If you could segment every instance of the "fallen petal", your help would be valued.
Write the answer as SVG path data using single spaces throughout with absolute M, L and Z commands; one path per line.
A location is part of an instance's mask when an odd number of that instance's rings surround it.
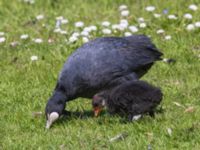
M 167 132 L 171 137 L 172 133 L 172 129 L 171 128 L 167 128 Z
M 152 142 L 153 140 L 153 134 L 154 133 L 150 132 L 145 133 L 147 134 L 148 142 Z
M 20 44 L 16 41 L 13 42 L 11 42 L 10 45 L 11 47 L 15 47 Z
M 33 112 L 32 115 L 34 117 L 39 117 L 43 115 L 43 113 L 41 112 Z
M 114 137 L 109 139 L 110 142 L 112 142 L 120 140 L 124 140 L 128 135 L 127 133 L 123 133 L 119 134 Z
M 189 106 L 191 107 L 186 108 L 184 112 L 189 113 L 191 113 L 195 111 L 195 108 L 193 106 Z
M 66 149 L 65 144 L 63 144 L 59 146 L 60 150 L 65 150 Z
M 173 102 L 176 106 L 180 107 L 185 108 L 184 106 L 177 102 Z

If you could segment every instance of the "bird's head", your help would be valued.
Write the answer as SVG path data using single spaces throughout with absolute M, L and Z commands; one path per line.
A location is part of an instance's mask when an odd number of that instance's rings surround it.
M 46 106 L 45 113 L 47 122 L 46 123 L 46 128 L 49 129 L 54 122 L 62 115 L 65 108 L 65 103 L 62 96 L 58 95 L 53 95 L 49 100 Z
M 106 104 L 106 99 L 101 95 L 97 94 L 93 96 L 92 103 L 94 114 L 95 117 L 97 117 L 105 106 Z

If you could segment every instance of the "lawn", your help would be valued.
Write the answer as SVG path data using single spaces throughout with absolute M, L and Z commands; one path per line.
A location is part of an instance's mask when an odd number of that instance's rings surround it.
M 200 33 L 200 6 L 198 0 L 173 0 L 163 1 L 151 0 L 147 1 L 143 0 L 101 0 L 97 1 L 91 0 L 75 0 L 71 1 L 61 0 L 0 0 L 0 105 L 0 149 L 4 150 L 19 149 L 74 149 L 92 150 L 112 149 L 119 150 L 123 149 L 128 150 L 145 149 L 168 150 L 172 149 L 189 150 L 200 150 L 200 79 Z M 123 119 L 117 116 L 110 116 L 105 110 L 99 118 L 94 118 L 92 113 L 91 100 L 81 98 L 70 102 L 67 106 L 67 110 L 74 111 L 73 115 L 66 118 L 62 118 L 54 124 L 50 130 L 45 130 L 45 123 L 44 108 L 49 97 L 50 97 L 55 86 L 58 75 L 67 57 L 77 48 L 88 40 L 103 36 L 123 36 L 126 34 L 145 34 L 151 37 L 156 46 L 164 53 L 164 58 L 172 58 L 176 60 L 176 63 L 157 62 L 147 74 L 142 79 L 160 87 L 164 93 L 164 97 L 161 105 L 162 111 L 153 118 L 146 116 L 137 122 L 131 123 L 124 122 Z M 111 142 L 110 139 L 121 134 L 126 134 L 123 139 L 115 140 Z M 91 32 L 82 32 L 87 26 L 94 26 Z M 35 114 L 42 111 L 42 115 Z M 189 6 L 194 3 L 196 6 Z M 127 8 L 124 7 L 120 5 L 126 5 Z M 76 32 L 82 35 L 74 34 Z M 113 24 L 119 25 L 114 27 Z

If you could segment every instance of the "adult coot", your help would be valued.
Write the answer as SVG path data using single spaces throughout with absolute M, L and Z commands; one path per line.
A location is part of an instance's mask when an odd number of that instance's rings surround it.
M 147 36 L 143 35 L 135 35 L 127 37 L 106 37 L 98 38 L 89 42 L 85 44 L 79 48 L 68 58 L 63 67 L 60 74 L 55 88 L 52 95 L 49 100 L 46 106 L 46 110 L 47 123 L 46 128 L 49 128 L 54 121 L 60 117 L 64 112 L 65 106 L 67 102 L 74 99 L 78 97 L 91 98 L 98 92 L 112 88 L 127 81 L 136 80 L 142 76 L 148 71 L 155 61 L 160 60 L 162 53 L 158 51 L 155 46 Z
M 149 114 L 154 117 L 154 111 L 156 107 L 160 104 L 163 95 L 160 89 L 151 85 L 146 82 L 137 80 L 134 81 L 126 82 L 117 86 L 112 89 L 95 94 L 92 101 L 93 109 L 96 117 L 100 113 L 101 109 L 105 106 L 110 114 L 118 114 L 121 116 L 127 116 L 129 121 L 134 120 L 135 115 L 136 116 L 140 116 L 144 114 Z

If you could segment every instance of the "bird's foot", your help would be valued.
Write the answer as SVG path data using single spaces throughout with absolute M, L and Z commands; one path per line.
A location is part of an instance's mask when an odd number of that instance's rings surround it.
M 142 116 L 142 114 L 139 114 L 135 115 L 129 114 L 128 117 L 128 121 L 132 122 L 135 121 L 139 120 Z
M 70 116 L 71 114 L 71 112 L 66 110 L 63 110 L 63 111 L 62 115 L 65 116 Z
M 135 121 L 139 120 L 142 116 L 143 115 L 140 114 L 132 116 L 131 122 L 132 120 L 132 122 Z

